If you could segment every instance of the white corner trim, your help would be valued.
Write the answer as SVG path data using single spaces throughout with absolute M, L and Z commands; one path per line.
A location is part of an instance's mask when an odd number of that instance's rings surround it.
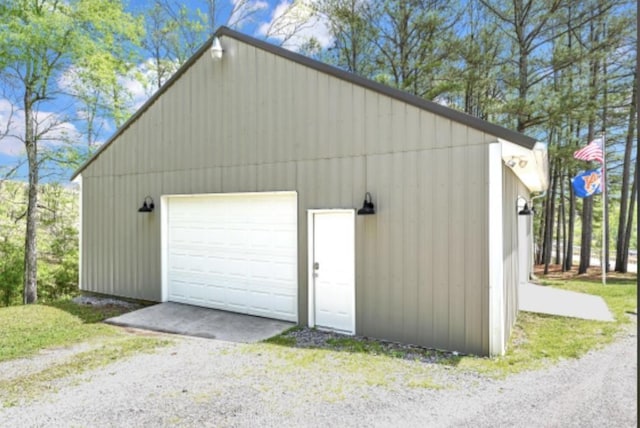
M 313 263 L 314 257 L 314 216 L 317 211 L 315 210 L 307 210 L 307 243 L 308 247 L 307 252 L 307 269 L 308 277 L 307 281 L 308 305 L 308 326 L 311 328 L 315 327 L 315 287 Z
M 78 227 L 79 231 L 78 236 L 78 287 L 82 291 L 83 283 L 83 239 L 83 201 L 82 174 L 80 174 L 71 182 L 78 184 L 79 193 L 78 200 Z
M 168 205 L 168 196 L 162 194 L 160 202 L 160 211 L 161 233 L 161 302 L 168 302 L 168 224 L 169 220 Z
M 503 355 L 505 350 L 504 311 L 503 250 L 503 194 L 502 153 L 500 142 L 489 144 L 489 171 L 488 175 L 489 181 L 488 243 L 489 249 L 489 352 L 491 356 Z

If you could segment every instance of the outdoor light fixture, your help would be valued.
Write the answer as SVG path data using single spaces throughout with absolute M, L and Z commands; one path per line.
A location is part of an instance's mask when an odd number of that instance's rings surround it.
M 145 213 L 154 211 L 155 206 L 153 200 L 150 196 L 146 196 L 144 199 L 142 206 L 138 209 L 138 212 L 145 212 Z
M 211 48 L 210 50 L 212 58 L 217 61 L 221 59 L 224 51 L 218 38 L 219 37 L 215 37 L 212 42 Z
M 517 201 L 517 211 L 519 207 L 518 205 L 518 201 L 522 200 L 525 202 L 523 208 L 518 211 L 518 215 L 532 215 L 534 214 L 534 210 L 529 208 L 527 200 L 523 197 L 522 196 L 518 196 Z
M 357 214 L 360 215 L 368 215 L 375 214 L 375 207 L 373 203 L 371 198 L 371 194 L 368 192 L 366 192 L 364 201 L 363 206 L 362 208 L 358 210 Z
M 524 157 L 512 156 L 510 159 L 505 162 L 508 167 L 513 168 L 517 165 L 521 168 L 525 168 L 528 164 L 528 160 Z
M 524 208 L 517 213 L 520 215 L 531 215 L 534 213 L 532 209 L 529 209 L 528 204 L 529 203 L 525 203 Z

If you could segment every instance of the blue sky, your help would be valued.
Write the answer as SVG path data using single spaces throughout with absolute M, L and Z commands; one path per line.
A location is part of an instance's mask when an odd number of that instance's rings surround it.
M 326 48 L 332 41 L 325 25 L 317 19 L 307 19 L 303 29 L 298 28 L 298 37 L 285 40 L 287 31 L 292 29 L 289 16 L 294 16 L 298 19 L 308 17 L 308 8 L 292 8 L 292 0 L 217 0 L 216 25 L 228 25 L 246 34 L 265 39 L 293 50 L 311 36 L 315 38 Z M 45 123 L 61 122 L 53 132 L 51 140 L 41 145 L 51 147 L 59 144 L 54 141 L 63 136 L 76 136 L 82 128 L 81 121 L 66 121 L 66 117 L 78 116 L 76 107 L 67 99 L 60 97 L 54 102 L 44 103 L 39 106 L 38 120 Z M 21 94 L 11 92 L 8 87 L 0 87 L 0 134 L 11 120 L 11 133 L 20 136 L 24 129 L 24 115 L 17 106 Z M 23 143 L 18 139 L 8 137 L 0 140 L 0 176 L 24 159 Z M 121 82 L 132 93 L 131 110 L 135 111 L 151 94 L 138 82 L 132 78 Z M 43 181 L 57 180 L 64 181 L 72 174 L 71 170 L 50 169 L 44 168 L 42 172 Z M 153 6 L 153 2 L 141 0 L 131 0 L 127 10 L 136 15 L 141 15 L 146 8 Z M 187 5 L 192 11 L 198 8 L 203 11 L 208 11 L 207 0 L 189 0 L 182 2 L 175 0 L 174 3 Z M 99 140 L 104 142 L 116 131 L 112 123 L 104 123 Z M 26 179 L 27 171 L 24 165 L 15 178 Z M 63 79 L 58 79 L 59 84 L 64 84 Z
M 228 24 L 237 30 L 255 37 L 266 39 L 271 43 L 280 44 L 285 47 L 294 50 L 311 37 L 315 38 L 323 48 L 330 47 L 332 40 L 326 25 L 321 19 L 311 17 L 305 5 L 315 0 L 298 1 L 301 7 L 291 8 L 293 0 L 216 0 L 217 4 L 216 25 Z M 83 125 L 82 121 L 65 121 L 65 117 L 78 117 L 76 107 L 67 99 L 59 99 L 52 103 L 41 105 L 38 119 L 42 122 L 57 120 L 64 122 L 55 130 L 54 138 L 64 135 L 71 136 L 76 135 Z M 14 138 L 0 139 L 0 177 L 9 169 L 24 159 L 22 142 Z M 133 113 L 151 94 L 140 82 L 133 78 L 123 78 L 121 84 L 127 88 L 131 94 L 131 112 Z M 3 131 L 10 116 L 12 104 L 7 93 L 11 92 L 0 83 L 0 136 Z M 148 0 L 130 0 L 128 10 L 135 15 L 143 14 L 145 10 L 155 3 Z M 71 174 L 71 170 L 59 170 L 48 171 L 43 171 L 44 180 L 54 180 L 66 181 Z M 186 4 L 192 11 L 197 8 L 207 11 L 207 0 L 168 0 L 178 4 Z M 13 113 L 12 129 L 19 136 L 24 128 L 24 115 L 18 110 Z M 107 140 L 115 131 L 113 123 L 105 122 L 98 138 L 99 143 Z M 17 179 L 26 179 L 26 168 L 22 167 Z M 288 38 L 286 34 L 295 28 L 297 37 Z M 145 60 L 143 57 L 138 65 L 138 70 L 143 70 Z M 305 22 L 303 27 L 292 25 L 295 20 Z M 14 94 L 13 100 L 20 100 L 20 94 Z M 242 16 L 246 18 L 238 22 L 237 16 Z M 50 172 L 58 173 L 49 177 Z M 44 144 L 55 145 L 50 142 Z

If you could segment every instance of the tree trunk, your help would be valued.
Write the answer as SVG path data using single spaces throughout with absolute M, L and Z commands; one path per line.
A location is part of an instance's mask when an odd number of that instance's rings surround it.
M 634 72 L 634 83 L 632 93 L 632 98 L 629 111 L 629 121 L 626 138 L 622 175 L 622 184 L 620 202 L 620 208 L 618 226 L 618 231 L 616 245 L 616 254 L 615 271 L 622 272 L 626 272 L 627 268 L 624 260 L 628 252 L 629 244 L 626 240 L 626 230 L 633 214 L 633 202 L 628 206 L 628 198 L 634 195 L 629 195 L 630 171 L 632 154 L 634 139 L 636 107 L 637 84 Z
M 574 242 L 576 205 L 576 197 L 572 187 L 570 184 L 569 189 L 569 221 L 568 228 L 567 241 L 565 249 L 565 257 L 563 267 L 563 271 L 571 271 L 573 264 L 573 250 Z
M 35 133 L 31 100 L 31 94 L 27 89 L 24 100 L 25 106 L 25 145 L 28 163 L 28 201 L 26 219 L 25 252 L 24 267 L 24 304 L 31 304 L 37 302 L 37 237 L 36 233 L 37 221 L 38 177 L 37 142 L 35 138 Z
M 557 162 L 554 162 L 552 174 L 551 193 L 547 201 L 547 208 L 545 214 L 544 230 L 545 230 L 544 236 L 543 251 L 544 275 L 548 274 L 549 270 L 549 266 L 551 259 L 553 240 L 553 228 L 555 213 L 555 204 L 557 185 L 557 171 L 558 167 Z
M 628 217 L 625 234 L 625 246 L 622 251 L 623 257 L 622 270 L 621 268 L 620 272 L 626 273 L 628 268 L 628 261 L 632 228 L 633 222 L 634 206 L 636 202 L 637 194 L 637 178 L 638 170 L 636 169 L 633 182 L 631 193 L 631 198 Z
M 565 208 L 564 185 L 564 177 L 562 173 L 559 178 L 560 192 L 558 210 L 557 228 L 556 251 L 556 260 L 555 264 L 559 265 L 563 262 L 562 257 L 563 251 L 561 251 L 566 245 L 566 219 Z

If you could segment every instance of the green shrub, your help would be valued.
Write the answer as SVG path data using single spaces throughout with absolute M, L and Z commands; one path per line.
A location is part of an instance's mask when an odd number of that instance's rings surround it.
M 22 245 L 18 244 L 7 239 L 0 239 L 0 306 L 8 306 L 18 304 L 21 302 L 24 265 L 24 251 Z

